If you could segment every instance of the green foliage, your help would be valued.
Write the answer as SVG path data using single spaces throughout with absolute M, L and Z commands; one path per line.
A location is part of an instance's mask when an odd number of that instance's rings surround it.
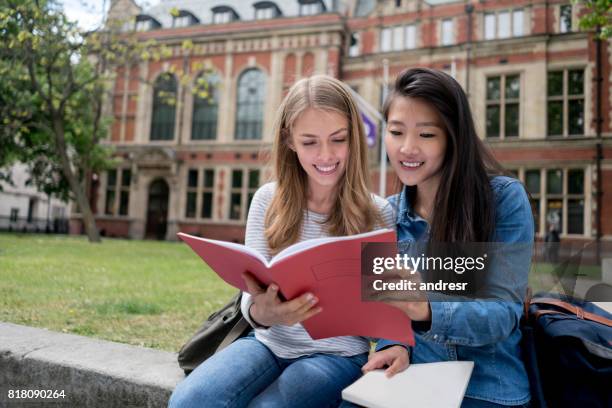
M 100 143 L 107 135 L 111 118 L 104 116 L 103 103 L 111 101 L 116 75 L 125 75 L 127 80 L 149 81 L 140 77 L 139 63 L 150 61 L 160 61 L 179 53 L 184 59 L 182 68 L 170 63 L 169 72 L 178 77 L 180 86 L 187 86 L 191 81 L 188 59 L 195 49 L 194 44 L 188 39 L 174 49 L 153 40 L 143 40 L 139 34 L 125 29 L 133 25 L 133 21 L 110 21 L 99 30 L 82 33 L 75 23 L 68 20 L 56 0 L 0 0 L 0 115 L 0 169 L 17 160 L 29 164 L 33 184 L 43 191 L 65 199 L 76 199 L 85 219 L 89 210 L 85 197 L 85 188 L 91 174 L 112 167 L 112 149 Z M 208 84 L 204 81 L 197 81 L 192 91 L 202 97 L 209 97 Z M 171 105 L 177 105 L 176 92 L 165 92 L 162 96 Z M 9 175 L 0 172 L 0 179 L 6 179 Z M 90 228 L 94 228 L 92 215 L 89 219 Z
M 586 8 L 587 12 L 580 17 L 579 25 L 582 30 L 594 30 L 598 28 L 600 29 L 599 34 L 600 39 L 605 40 L 612 36 L 612 0 L 572 0 L 573 4 L 582 6 Z

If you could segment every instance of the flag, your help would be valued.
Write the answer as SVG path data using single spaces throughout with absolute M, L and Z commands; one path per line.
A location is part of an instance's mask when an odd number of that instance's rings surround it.
M 370 104 L 352 88 L 349 88 L 353 97 L 357 104 L 363 122 L 366 135 L 366 141 L 369 148 L 375 147 L 378 139 L 378 125 L 383 122 L 383 118 L 380 112 Z
M 369 118 L 362 110 L 361 115 L 365 129 L 367 146 L 370 148 L 376 147 L 377 135 L 377 127 L 373 120 Z

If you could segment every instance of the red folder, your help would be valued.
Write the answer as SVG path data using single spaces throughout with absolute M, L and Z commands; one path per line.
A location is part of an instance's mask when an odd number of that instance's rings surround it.
M 410 319 L 399 309 L 380 302 L 361 301 L 361 257 L 362 243 L 379 242 L 396 243 L 395 231 L 388 229 L 344 237 L 330 237 L 305 241 L 293 245 L 282 251 L 268 262 L 256 251 L 243 245 L 197 237 L 182 233 L 177 234 L 186 243 L 227 283 L 243 291 L 249 292 L 241 275 L 247 271 L 254 275 L 265 287 L 274 281 L 285 299 L 292 299 L 306 292 L 312 292 L 318 299 L 323 311 L 301 323 L 313 339 L 350 335 L 389 339 L 414 346 L 414 339 Z

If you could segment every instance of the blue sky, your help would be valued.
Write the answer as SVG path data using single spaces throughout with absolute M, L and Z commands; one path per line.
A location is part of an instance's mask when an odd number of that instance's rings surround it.
M 85 30 L 90 30 L 99 27 L 103 20 L 105 11 L 104 7 L 108 8 L 111 0 L 61 0 L 60 2 L 63 4 L 64 10 L 69 19 L 76 20 L 81 28 Z M 137 0 L 136 3 L 146 8 L 159 3 L 160 0 Z

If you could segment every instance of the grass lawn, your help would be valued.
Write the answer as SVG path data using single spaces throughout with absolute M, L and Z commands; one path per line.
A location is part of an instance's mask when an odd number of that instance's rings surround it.
M 104 239 L 102 244 L 90 244 L 84 237 L 0 233 L 0 321 L 10 322 L 137 345 L 175 351 L 190 337 L 209 314 L 225 303 L 236 291 L 217 277 L 186 244 L 179 243 Z

